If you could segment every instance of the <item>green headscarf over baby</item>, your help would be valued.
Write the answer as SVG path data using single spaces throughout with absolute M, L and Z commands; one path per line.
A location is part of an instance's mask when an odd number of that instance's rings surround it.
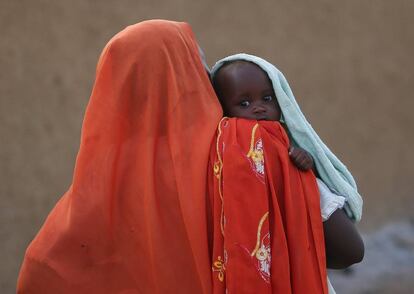
M 242 53 L 226 57 L 218 61 L 213 67 L 211 71 L 212 78 L 223 65 L 229 62 L 238 61 L 247 61 L 258 65 L 262 70 L 266 72 L 271 81 L 279 104 L 282 112 L 282 120 L 287 127 L 289 136 L 295 145 L 304 149 L 312 155 L 317 170 L 321 179 L 333 192 L 346 198 L 346 203 L 344 207 L 349 217 L 356 221 L 361 220 L 363 202 L 359 193 L 354 179 L 346 167 L 329 149 L 318 136 L 301 111 L 297 103 L 289 85 L 285 77 L 275 66 L 263 59 L 255 56 Z

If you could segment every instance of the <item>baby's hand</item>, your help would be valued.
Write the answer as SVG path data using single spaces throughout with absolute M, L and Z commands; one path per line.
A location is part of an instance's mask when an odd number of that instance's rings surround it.
M 306 171 L 314 168 L 314 162 L 312 157 L 308 152 L 303 149 L 296 147 L 291 146 L 289 149 L 289 155 L 296 167 L 303 171 Z

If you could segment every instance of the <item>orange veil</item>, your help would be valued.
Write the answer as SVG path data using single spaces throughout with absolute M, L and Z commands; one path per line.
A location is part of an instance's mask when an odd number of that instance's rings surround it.
M 72 185 L 52 211 L 40 231 L 27 250 L 18 280 L 18 293 L 149 293 L 208 293 L 212 292 L 211 269 L 207 230 L 207 168 L 210 146 L 222 112 L 199 56 L 198 46 L 188 24 L 157 20 L 144 22 L 128 27 L 112 38 L 103 51 L 98 64 L 95 83 L 83 124 L 80 149 L 77 158 Z

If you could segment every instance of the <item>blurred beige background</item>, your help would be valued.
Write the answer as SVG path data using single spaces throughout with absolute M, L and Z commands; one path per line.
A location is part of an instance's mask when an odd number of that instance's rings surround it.
M 0 293 L 13 293 L 19 269 L 25 249 L 58 199 L 70 185 L 78 145 L 83 114 L 94 79 L 95 66 L 101 50 L 110 37 L 127 25 L 151 18 L 165 18 L 189 22 L 206 54 L 209 63 L 231 53 L 246 52 L 261 56 L 278 65 L 287 77 L 305 114 L 323 139 L 348 166 L 356 178 L 365 201 L 363 221 L 358 225 L 366 236 L 376 236 L 390 223 L 410 224 L 403 238 L 407 254 L 414 253 L 413 221 L 414 163 L 413 147 L 414 37 L 413 27 L 414 1 L 359 0 L 337 1 L 320 0 L 308 1 L 203 1 L 179 0 L 175 1 L 141 0 L 100 1 L 84 0 L 61 1 L 45 0 L 0 0 L 0 201 L 0 221 Z M 407 288 L 402 288 L 403 283 L 387 274 L 390 281 L 386 286 L 376 282 L 380 276 L 374 276 L 372 284 L 377 290 L 354 289 L 351 293 L 403 293 L 414 286 L 412 279 L 404 280 Z M 345 293 L 350 280 L 346 278 L 339 293 Z

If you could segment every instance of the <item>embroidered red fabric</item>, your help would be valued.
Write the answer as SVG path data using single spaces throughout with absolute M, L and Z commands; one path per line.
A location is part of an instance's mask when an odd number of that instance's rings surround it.
M 212 268 L 214 293 L 327 293 L 324 239 L 318 191 L 314 175 L 311 171 L 301 172 L 291 162 L 288 155 L 289 140 L 283 128 L 278 122 L 264 121 L 255 121 L 233 118 L 224 118 L 219 125 L 216 141 L 216 145 L 212 147 L 210 158 L 210 199 L 213 212 L 212 242 Z

